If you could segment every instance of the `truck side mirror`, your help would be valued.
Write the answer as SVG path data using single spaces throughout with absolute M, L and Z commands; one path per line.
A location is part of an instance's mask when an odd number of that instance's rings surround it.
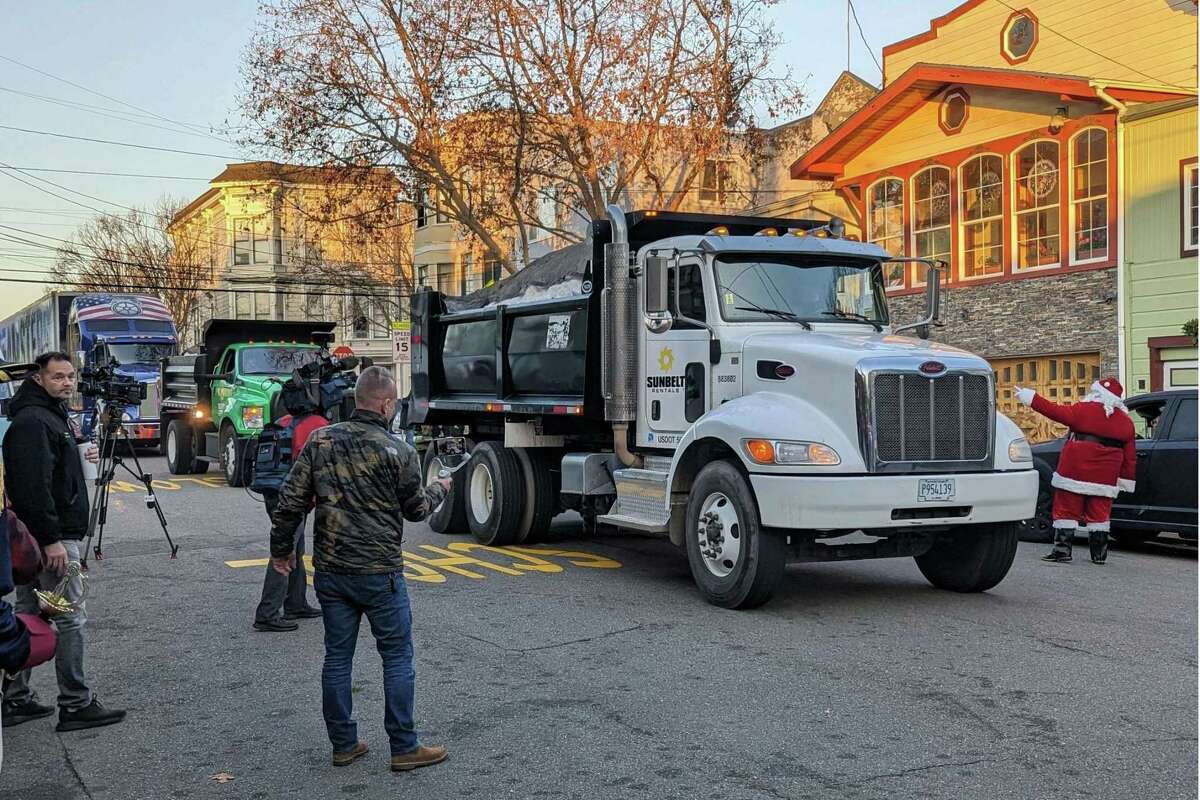
M 646 327 L 654 333 L 662 333 L 671 328 L 672 318 L 669 308 L 668 283 L 669 260 L 664 258 L 652 256 L 646 258 L 643 272 Z
M 937 322 L 940 316 L 940 303 L 941 295 L 940 282 L 941 272 L 937 266 L 932 264 L 927 268 L 926 283 L 926 296 L 927 322 L 919 327 L 917 331 L 919 338 L 928 339 L 931 334 L 931 326 Z

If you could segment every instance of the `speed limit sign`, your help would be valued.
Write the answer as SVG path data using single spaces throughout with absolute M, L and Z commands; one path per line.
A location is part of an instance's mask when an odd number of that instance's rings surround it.
M 396 365 L 411 363 L 411 325 L 408 321 L 395 324 L 392 334 L 393 360 Z

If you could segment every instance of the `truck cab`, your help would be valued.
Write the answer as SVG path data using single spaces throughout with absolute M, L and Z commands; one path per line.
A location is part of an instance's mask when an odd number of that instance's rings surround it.
M 206 473 L 209 463 L 218 463 L 229 486 L 243 486 L 248 478 L 247 445 L 277 415 L 272 402 L 295 369 L 318 360 L 323 352 L 321 342 L 332 338 L 333 322 L 287 322 L 214 319 L 206 327 L 200 353 L 172 357 L 164 362 L 162 413 L 167 426 L 165 447 L 169 470 L 174 474 Z
M 808 221 L 610 210 L 610 220 L 594 227 L 590 257 L 580 270 L 579 299 L 546 291 L 554 299 L 497 301 L 476 310 L 439 309 L 437 296 L 414 300 L 414 421 L 465 424 L 478 452 L 463 471 L 460 518 L 451 500 L 434 525 L 462 523 L 487 544 L 529 539 L 555 509 L 577 508 L 588 526 L 605 524 L 665 535 L 686 551 L 696 585 L 710 602 L 739 609 L 764 603 L 776 589 L 786 562 L 912 556 L 933 585 L 959 591 L 986 591 L 1004 578 L 1016 552 L 1017 522 L 1031 516 L 1038 488 L 1029 448 L 1018 426 L 996 411 L 992 370 L 984 358 L 921 338 L 937 320 L 940 264 L 917 262 L 929 286 L 926 317 L 905 327 L 890 319 L 882 274 L 889 255 L 877 245 L 843 240 L 837 226 Z M 524 507 L 508 519 L 499 507 L 505 503 Z

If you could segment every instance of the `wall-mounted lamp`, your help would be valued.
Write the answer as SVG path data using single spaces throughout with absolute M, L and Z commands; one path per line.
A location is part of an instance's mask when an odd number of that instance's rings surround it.
M 1056 108 L 1054 113 L 1051 118 L 1048 129 L 1051 134 L 1057 134 L 1061 131 L 1068 119 L 1067 112 L 1067 107 L 1063 106 Z

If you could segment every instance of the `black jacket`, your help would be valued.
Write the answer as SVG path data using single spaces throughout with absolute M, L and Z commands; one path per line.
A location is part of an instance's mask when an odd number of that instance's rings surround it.
M 77 450 L 77 443 L 69 423 L 64 404 L 51 398 L 43 388 L 32 380 L 24 380 L 11 403 L 8 417 L 12 421 L 2 443 L 6 492 L 15 512 L 43 547 L 63 539 L 82 539 L 86 531 L 89 512 L 88 492 Z

